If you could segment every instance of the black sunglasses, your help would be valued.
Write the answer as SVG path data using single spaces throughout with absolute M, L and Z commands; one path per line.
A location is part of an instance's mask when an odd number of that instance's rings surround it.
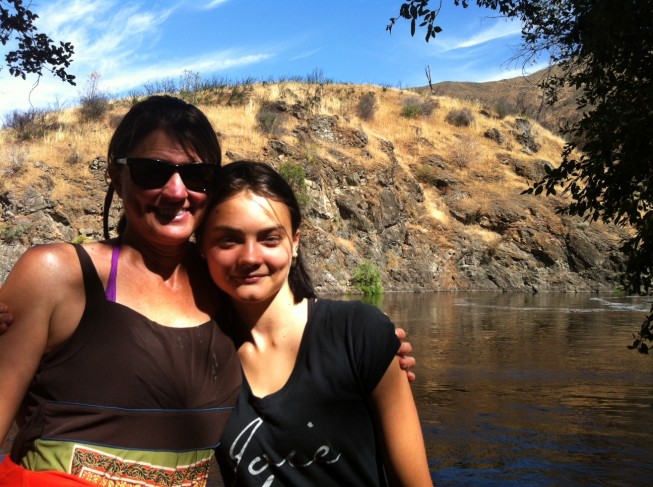
M 155 189 L 162 188 L 167 183 L 174 173 L 178 173 L 186 187 L 191 191 L 204 192 L 210 189 L 215 181 L 220 166 L 216 164 L 197 162 L 179 164 L 175 164 L 167 161 L 145 158 L 129 158 L 120 158 L 115 160 L 116 164 L 126 165 L 129 167 L 132 180 L 137 185 L 143 189 Z

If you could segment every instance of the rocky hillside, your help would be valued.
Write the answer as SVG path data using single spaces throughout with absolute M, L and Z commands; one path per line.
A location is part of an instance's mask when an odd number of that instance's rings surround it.
M 537 122 L 552 132 L 557 133 L 562 124 L 571 123 L 579 119 L 576 105 L 577 91 L 573 88 L 566 86 L 559 90 L 557 101 L 553 106 L 546 103 L 540 86 L 543 81 L 554 75 L 562 76 L 562 72 L 554 67 L 550 69 L 544 69 L 527 76 L 482 83 L 470 82 L 442 82 L 414 89 L 418 93 L 449 97 L 472 102 L 478 102 L 493 108 L 497 112 L 501 114 L 519 114 Z
M 556 214 L 564 199 L 519 194 L 542 175 L 548 165 L 556 165 L 563 141 L 529 120 L 512 116 L 502 118 L 490 107 L 446 97 L 379 87 L 335 84 L 279 83 L 243 86 L 236 101 L 212 89 L 193 99 L 207 114 L 218 131 L 227 161 L 246 157 L 304 171 L 305 224 L 302 242 L 320 293 L 338 294 L 350 291 L 354 269 L 366 261 L 381 269 L 385 291 L 478 290 L 555 291 L 613 291 L 617 286 L 617 273 L 622 261 L 618 249 L 623 230 Z M 0 280 L 4 280 L 14 261 L 29 245 L 59 240 L 100 239 L 106 145 L 115 124 L 128 108 L 128 100 L 113 102 L 108 112 L 93 122 L 80 118 L 78 108 L 44 115 L 47 127 L 32 138 L 25 137 L 17 126 L 4 128 L 1 135 L 0 222 Z

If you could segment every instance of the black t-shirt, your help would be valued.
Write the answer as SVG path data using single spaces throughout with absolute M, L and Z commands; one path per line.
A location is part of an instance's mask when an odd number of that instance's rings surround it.
M 294 370 L 282 389 L 263 398 L 254 397 L 245 378 L 236 409 L 229 419 L 217 455 L 226 486 L 305 486 L 386 485 L 382 464 L 380 445 L 374 431 L 374 422 L 367 400 L 387 369 L 399 347 L 392 322 L 377 308 L 358 302 L 318 300 L 309 312 L 309 319 L 303 335 Z

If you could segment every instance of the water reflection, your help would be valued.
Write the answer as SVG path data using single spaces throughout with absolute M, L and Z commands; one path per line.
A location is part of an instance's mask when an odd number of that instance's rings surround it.
M 397 323 L 409 331 L 418 361 L 418 380 L 413 387 L 424 428 L 433 479 L 437 485 L 506 485 L 649 485 L 653 467 L 650 456 L 653 449 L 653 359 L 628 350 L 625 346 L 651 305 L 645 299 L 581 294 L 465 294 L 443 293 L 418 295 L 388 294 L 380 305 Z

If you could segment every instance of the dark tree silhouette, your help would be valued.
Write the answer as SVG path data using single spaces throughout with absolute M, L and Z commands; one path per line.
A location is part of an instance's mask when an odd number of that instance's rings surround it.
M 622 246 L 627 260 L 622 283 L 629 292 L 648 293 L 653 287 L 653 98 L 653 0 L 477 0 L 476 5 L 497 11 L 506 17 L 519 19 L 522 23 L 522 55 L 527 59 L 545 53 L 557 68 L 542 84 L 549 102 L 555 104 L 557 91 L 564 86 L 576 87 L 581 94 L 577 101 L 577 109 L 582 115 L 578 121 L 561 128 L 562 135 L 581 143 L 567 142 L 561 157 L 561 164 L 525 192 L 531 194 L 555 194 L 558 190 L 571 196 L 570 204 L 561 211 L 569 214 L 626 226 L 633 230 L 632 235 Z M 398 17 L 391 18 L 387 27 L 390 31 L 399 19 L 410 21 L 412 36 L 418 27 L 426 28 L 426 42 L 443 30 L 434 23 L 442 5 L 442 0 L 412 0 L 401 3 Z M 653 338 L 653 308 L 631 348 L 647 353 Z M 469 6 L 469 0 L 452 0 L 455 5 Z
M 40 77 L 44 70 L 50 71 L 62 80 L 75 86 L 75 76 L 67 71 L 71 63 L 74 50 L 73 45 L 69 42 L 59 42 L 58 44 L 45 34 L 39 31 L 33 23 L 39 16 L 30 10 L 30 5 L 24 6 L 22 0 L 0 0 L 0 41 L 4 47 L 11 45 L 11 41 L 16 41 L 17 47 L 5 53 L 5 63 L 12 75 L 24 79 L 30 74 L 35 74 Z

